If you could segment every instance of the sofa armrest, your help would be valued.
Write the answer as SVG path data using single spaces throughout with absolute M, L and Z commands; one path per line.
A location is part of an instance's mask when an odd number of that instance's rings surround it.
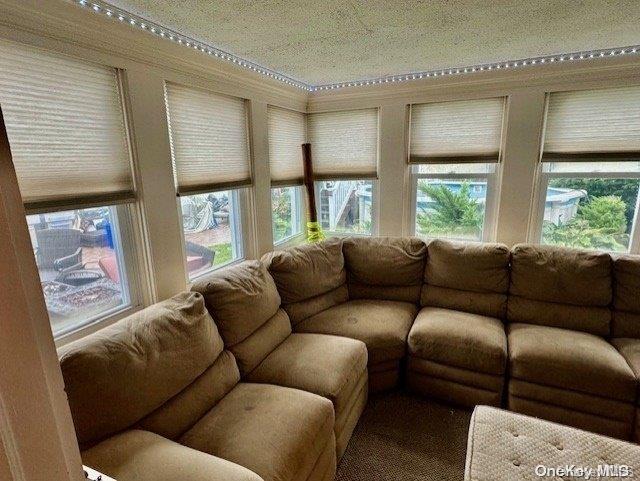
M 84 464 L 120 481 L 262 481 L 261 477 L 246 468 L 214 456 L 192 449 L 150 432 L 139 430 L 130 430 L 114 436 L 81 453 Z

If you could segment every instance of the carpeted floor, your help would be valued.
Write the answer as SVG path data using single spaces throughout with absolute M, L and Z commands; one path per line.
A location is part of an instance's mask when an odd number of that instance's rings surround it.
M 336 481 L 463 481 L 468 427 L 472 412 L 453 408 L 406 393 L 398 392 L 372 396 L 356 428 L 338 468 Z

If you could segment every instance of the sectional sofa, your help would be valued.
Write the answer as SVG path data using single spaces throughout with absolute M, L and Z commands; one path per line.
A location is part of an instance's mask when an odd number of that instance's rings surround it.
M 624 439 L 640 438 L 638 399 L 640 368 L 640 258 L 545 246 L 459 243 L 436 240 L 427 243 L 415 238 L 353 238 L 326 241 L 269 253 L 260 261 L 248 261 L 210 274 L 194 284 L 191 291 L 160 303 L 59 350 L 61 366 L 84 463 L 120 480 L 273 481 L 331 480 L 370 393 L 404 386 L 417 393 L 457 405 L 488 404 Z

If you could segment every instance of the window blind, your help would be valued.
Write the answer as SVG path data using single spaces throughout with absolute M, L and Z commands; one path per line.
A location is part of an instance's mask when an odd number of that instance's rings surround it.
M 503 112 L 504 108 L 504 98 L 491 98 L 487 99 L 456 101 L 411 105 L 409 163 L 439 163 L 498 162 L 500 149 Z
M 249 151 L 246 102 L 240 98 L 232 97 L 170 83 L 166 83 L 166 98 L 172 154 L 179 196 L 251 185 L 251 167 Z
M 26 208 L 29 212 L 82 205 L 110 204 L 135 199 L 130 155 L 117 71 L 113 68 L 93 64 L 22 45 L 8 42 L 0 42 L 0 100 L 20 189 Z
M 281 108 L 268 106 L 269 161 L 272 185 L 282 186 L 289 185 L 301 185 L 303 180 L 302 144 L 306 142 L 306 117 L 303 113 Z
M 365 109 L 345 111 L 309 114 L 307 127 L 309 141 L 311 145 L 315 178 L 319 180 L 354 178 L 377 178 L 378 148 L 378 109 Z
M 637 161 L 640 155 L 640 87 L 625 87 L 612 89 L 564 92 L 553 92 L 548 97 L 547 112 L 543 152 L 543 161 L 587 161 L 612 159 L 623 160 L 628 159 Z

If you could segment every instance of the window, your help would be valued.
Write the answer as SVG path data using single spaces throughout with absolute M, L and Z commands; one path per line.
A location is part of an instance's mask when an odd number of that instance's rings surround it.
M 128 210 L 126 206 L 108 206 L 28 215 L 27 222 L 45 299 L 54 335 L 65 334 L 84 324 L 131 306 L 129 275 L 126 268 L 130 254 L 124 252 L 123 237 L 127 238 Z
M 220 267 L 243 257 L 239 205 L 240 192 L 236 189 L 205 194 L 199 194 L 180 197 L 185 245 L 186 266 L 190 279 L 213 268 Z
M 630 252 L 632 245 L 632 233 L 636 221 L 638 193 L 640 186 L 640 156 L 637 162 L 602 162 L 574 163 L 568 162 L 544 163 L 541 178 L 542 199 L 544 203 L 540 239 L 542 243 L 617 252 Z M 633 241 L 633 250 L 637 252 L 637 247 Z
M 316 201 L 319 223 L 327 235 L 353 234 L 370 235 L 375 231 L 374 221 L 375 197 L 378 161 L 378 109 L 356 110 L 316 113 L 308 114 L 308 135 L 312 150 Z
M 504 98 L 486 99 L 415 105 L 411 106 L 409 162 L 411 164 L 413 225 L 415 235 L 428 238 L 439 237 L 462 240 L 487 241 L 493 238 L 497 172 L 499 163 Z
M 374 182 L 370 180 L 336 180 L 315 182 L 316 199 L 319 221 L 325 234 L 330 235 L 350 234 L 369 235 L 373 234 L 372 223 L 373 217 L 372 213 L 374 192 Z
M 439 237 L 454 239 L 480 241 L 489 237 L 488 228 L 493 223 L 490 217 L 493 212 L 492 199 L 488 197 L 488 192 L 494 192 L 496 164 L 492 163 L 476 164 L 412 165 L 413 192 L 415 196 L 413 204 L 415 211 L 415 232 L 417 236 L 430 238 Z
M 301 187 L 295 187 L 279 187 L 271 189 L 272 214 L 273 224 L 272 222 L 274 244 L 281 244 L 303 233 L 302 225 L 303 221 Z
M 297 236 L 303 234 L 303 215 L 301 186 L 303 179 L 302 144 L 306 142 L 306 134 L 307 124 L 305 114 L 298 112 L 276 107 L 268 106 L 269 161 L 271 180 L 272 224 L 274 245 L 282 244 L 290 241 Z
M 617 252 L 638 252 L 639 247 L 634 235 L 638 211 L 637 205 L 640 182 L 640 87 L 588 91 L 551 93 L 548 97 L 544 142 L 540 172 L 537 218 L 534 228 L 534 235 L 541 243 Z
M 166 83 L 166 102 L 173 161 L 175 170 L 177 191 L 180 201 L 185 242 L 185 263 L 190 280 L 210 270 L 243 258 L 242 210 L 248 193 L 246 188 L 252 185 L 247 122 L 247 108 L 245 100 L 173 84 Z
M 134 226 L 136 195 L 118 70 L 85 62 L 22 45 L 0 42 L 0 99 L 19 185 L 24 204 L 36 262 L 54 336 L 59 337 L 138 305 L 138 279 L 136 266 Z

